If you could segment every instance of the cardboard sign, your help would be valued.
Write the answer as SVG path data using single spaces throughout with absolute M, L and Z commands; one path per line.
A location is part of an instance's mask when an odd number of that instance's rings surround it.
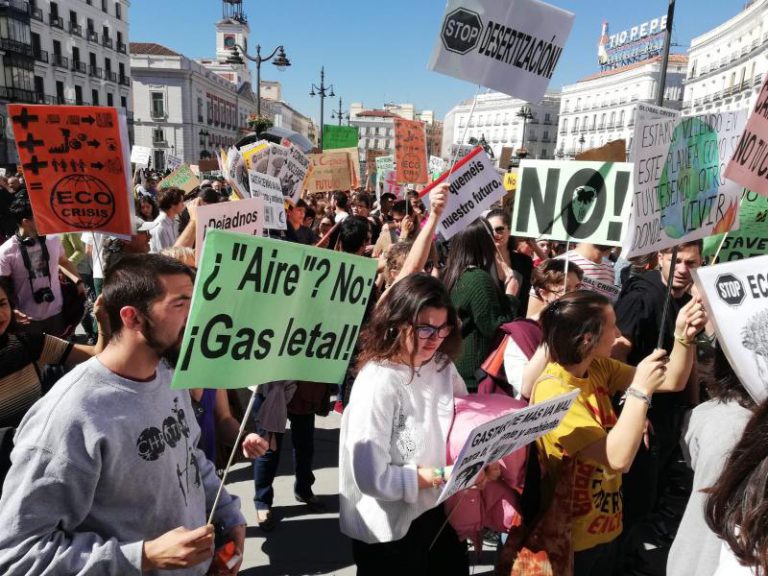
M 124 116 L 119 116 L 115 108 L 107 107 L 27 105 L 9 104 L 8 109 L 38 233 L 43 234 L 88 231 L 127 235 L 133 234 L 132 217 L 135 208 L 129 185 L 131 174 L 127 153 L 127 127 Z
M 503 179 L 503 185 L 505 189 L 509 192 L 515 191 L 517 189 L 518 173 L 518 169 L 511 169 L 504 174 Z
M 264 199 L 260 197 L 255 197 L 233 202 L 223 202 L 215 204 L 199 206 L 197 212 L 196 243 L 195 242 L 196 261 L 199 266 L 202 253 L 205 235 L 209 229 L 215 229 L 241 233 L 256 236 L 261 236 L 263 232 L 264 216 Z
M 753 109 L 735 152 L 725 170 L 725 177 L 730 179 L 752 191 L 768 196 L 768 75 L 766 75 Z
M 502 181 L 493 164 L 481 147 L 477 147 L 473 152 L 454 165 L 452 171 L 447 172 L 422 190 L 419 196 L 426 197 L 431 189 L 443 182 L 448 182 L 450 186 L 447 203 L 437 228 L 447 240 L 470 224 L 495 202 L 501 199 L 506 194 Z
M 178 363 L 172 383 L 172 388 L 240 388 L 278 380 L 291 379 L 333 383 L 341 382 L 354 351 L 359 329 L 376 273 L 376 260 L 298 244 L 210 229 L 207 236 Z
M 323 128 L 323 151 L 344 148 L 357 148 L 358 144 L 358 131 L 357 127 L 351 126 L 338 126 L 325 124 Z
M 438 499 L 439 504 L 461 490 L 471 488 L 475 483 L 484 467 L 500 460 L 529 444 L 545 434 L 557 428 L 569 410 L 580 391 L 575 390 L 546 401 L 499 417 L 475 428 L 470 432 L 465 443 L 456 459 L 452 472 Z
M 629 225 L 622 243 L 624 257 L 629 258 L 646 254 L 730 230 L 738 226 L 740 186 L 722 177 L 724 167 L 734 151 L 745 122 L 745 111 L 735 112 L 718 112 L 704 116 L 679 118 L 647 118 L 639 113 L 633 142 L 634 176 L 634 203 Z
M 704 257 L 710 262 L 722 243 L 718 257 L 718 262 L 723 262 L 759 256 L 768 253 L 768 197 L 744 189 L 742 194 L 739 219 L 740 223 L 738 230 L 733 230 L 724 235 L 712 236 L 704 239 Z
M 200 171 L 206 173 L 217 171 L 221 168 L 217 159 L 213 158 L 214 159 L 199 159 L 197 165 Z
M 620 244 L 631 208 L 632 196 L 631 184 L 633 165 L 629 163 L 523 160 L 518 171 L 518 186 L 515 198 L 514 215 L 511 234 L 520 236 L 562 241 L 579 241 L 616 246 Z
M 382 150 L 366 149 L 366 169 L 368 174 L 376 173 L 377 169 L 377 161 L 378 159 L 386 156 L 386 151 Z
M 626 141 L 622 139 L 609 142 L 603 146 L 585 151 L 576 155 L 574 160 L 581 161 L 594 161 L 617 162 L 624 162 L 627 160 L 626 153 Z
M 176 187 L 182 190 L 186 193 L 188 193 L 200 186 L 200 181 L 191 169 L 188 164 L 182 164 L 180 167 L 160 181 L 157 188 L 162 189 L 170 187 Z
M 541 101 L 558 62 L 572 27 L 574 14 L 536 0 L 510 0 L 502 3 L 497 0 L 449 0 L 429 65 L 430 69 L 502 92 L 533 103 Z
M 299 148 L 292 146 L 289 150 L 288 155 L 277 177 L 280 183 L 282 191 L 284 197 L 290 199 L 295 202 L 300 198 L 304 181 L 309 170 L 310 160 Z
M 418 183 L 423 184 L 429 181 L 427 170 L 426 135 L 424 123 L 420 121 L 411 121 L 400 118 L 394 118 L 395 144 L 395 162 L 398 181 L 402 183 Z
M 350 190 L 353 181 L 349 159 L 346 151 L 335 151 L 309 155 L 312 168 L 306 179 L 304 186 L 310 193 L 321 192 L 330 192 L 338 190 Z
M 148 147 L 133 145 L 131 152 L 130 161 L 131 163 L 142 166 L 148 166 L 151 157 L 152 149 Z
M 704 300 L 716 330 L 718 341 L 737 376 L 754 400 L 759 404 L 768 398 L 768 255 L 703 267 L 692 271 L 695 283 Z
M 267 175 L 259 173 L 253 170 L 248 171 L 250 193 L 252 197 L 263 199 L 264 205 L 263 211 L 264 217 L 264 227 L 269 229 L 284 230 L 287 228 L 284 199 L 279 179 Z

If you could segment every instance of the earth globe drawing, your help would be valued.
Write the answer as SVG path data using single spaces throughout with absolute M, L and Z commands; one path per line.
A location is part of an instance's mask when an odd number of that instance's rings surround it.
M 717 202 L 705 202 L 718 193 L 719 180 L 709 176 L 706 167 L 720 165 L 717 132 L 708 124 L 699 118 L 692 118 L 677 125 L 674 130 L 657 191 L 657 201 L 661 209 L 661 222 L 664 232 L 671 238 L 680 238 L 692 230 L 699 228 L 710 219 L 710 212 L 717 210 Z M 708 207 L 705 213 L 699 208 Z
M 107 224 L 113 217 L 115 213 L 115 201 L 113 193 L 105 183 L 96 177 L 85 174 L 73 174 L 64 177 L 55 184 L 50 199 L 51 210 L 59 220 L 72 227 L 88 230 L 98 230 Z

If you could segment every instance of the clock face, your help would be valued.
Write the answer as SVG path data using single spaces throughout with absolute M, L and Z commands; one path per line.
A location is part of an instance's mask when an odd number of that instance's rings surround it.
M 224 36 L 224 47 L 226 48 L 230 48 L 234 47 L 235 43 L 235 36 L 230 34 Z

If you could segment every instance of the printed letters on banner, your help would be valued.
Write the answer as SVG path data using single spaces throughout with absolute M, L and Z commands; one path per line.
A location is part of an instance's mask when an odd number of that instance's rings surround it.
M 633 206 L 629 223 L 622 244 L 624 258 L 635 257 L 738 228 L 740 185 L 723 178 L 725 166 L 733 154 L 745 123 L 745 111 L 733 112 L 719 112 L 702 116 L 678 118 L 649 118 L 641 113 L 638 117 L 633 144 L 634 174 Z
M 739 379 L 755 401 L 759 404 L 768 398 L 768 254 L 757 257 L 703 267 L 692 271 L 696 285 L 706 304 L 717 333 L 717 339 Z
M 317 382 L 340 383 L 354 352 L 360 325 L 372 289 L 377 263 L 372 259 L 293 243 L 212 229 L 208 230 L 180 355 L 172 383 L 173 388 L 241 388 L 278 380 L 307 380 Z
M 448 200 L 437 228 L 447 240 L 465 228 L 480 216 L 487 209 L 506 194 L 502 181 L 493 164 L 481 147 L 477 147 L 468 155 L 454 165 L 453 169 L 445 173 L 421 191 L 420 196 L 426 197 L 431 189 L 444 181 L 450 184 Z
M 745 129 L 740 139 L 736 150 L 725 171 L 726 177 L 754 192 L 768 196 L 768 73 L 765 78 L 751 113 Z
M 620 244 L 631 208 L 632 197 L 631 184 L 633 165 L 629 163 L 523 160 L 518 171 L 518 183 L 513 214 L 512 235 L 563 241 L 579 241 L 616 246 Z
M 196 263 L 199 265 L 206 233 L 210 229 L 215 229 L 241 233 L 256 236 L 261 236 L 263 232 L 264 216 L 264 199 L 260 197 L 254 197 L 235 202 L 223 202 L 215 204 L 198 206 L 197 213 L 196 242 Z
M 398 183 L 414 183 L 423 184 L 428 182 L 426 143 L 425 126 L 422 121 L 411 121 L 399 118 L 394 118 L 395 136 L 395 160 Z
M 128 236 L 132 234 L 133 197 L 129 189 L 130 168 L 122 135 L 127 133 L 124 116 L 119 116 L 116 109 L 111 107 L 60 106 L 9 104 L 8 109 L 38 233 L 45 234 L 85 231 L 96 231 Z
M 352 186 L 351 166 L 346 149 L 318 154 L 310 154 L 309 159 L 312 164 L 312 168 L 306 180 L 305 188 L 311 193 L 320 192 L 331 192 L 337 190 L 349 190 Z
M 264 203 L 263 212 L 264 216 L 263 220 L 265 228 L 279 230 L 286 230 L 287 226 L 284 201 L 280 181 L 276 178 L 263 174 L 257 172 L 253 170 L 248 171 L 250 195 L 254 198 L 262 198 Z
M 429 65 L 430 69 L 499 91 L 536 104 L 541 100 L 548 86 L 571 30 L 574 14 L 537 0 L 449 0 Z

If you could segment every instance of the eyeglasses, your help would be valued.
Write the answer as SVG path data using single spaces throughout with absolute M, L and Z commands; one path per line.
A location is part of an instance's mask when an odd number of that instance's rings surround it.
M 436 336 L 438 338 L 444 338 L 451 334 L 453 327 L 446 323 L 440 326 L 435 326 L 427 324 L 425 325 L 420 325 L 414 326 L 419 339 L 426 340 L 430 339 Z
M 507 229 L 508 228 L 504 225 L 505 226 L 498 226 L 493 228 L 494 232 L 497 234 L 503 234 Z

